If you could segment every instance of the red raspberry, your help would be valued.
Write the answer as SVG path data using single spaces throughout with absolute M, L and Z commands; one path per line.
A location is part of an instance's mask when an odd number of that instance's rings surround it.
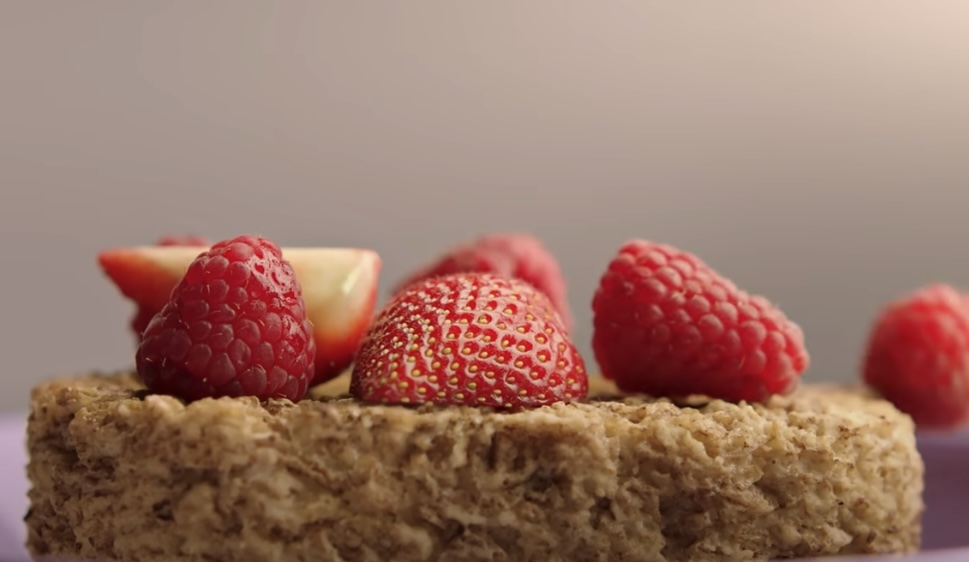
M 637 240 L 623 246 L 608 267 L 593 300 L 594 322 L 593 348 L 603 374 L 624 391 L 671 397 L 699 394 L 731 401 L 762 401 L 774 394 L 787 393 L 795 388 L 809 361 L 800 328 L 762 297 L 749 295 L 716 273 L 697 257 L 669 246 Z
M 562 318 L 566 330 L 572 330 L 573 321 L 566 294 L 566 284 L 556 259 L 537 238 L 526 234 L 491 234 L 453 248 L 435 262 L 408 277 L 392 291 L 397 293 L 413 283 L 437 276 L 458 273 L 479 272 L 524 280 L 545 293 Z
M 381 403 L 423 403 L 514 408 L 531 407 L 581 399 L 587 394 L 588 382 L 583 362 L 565 331 L 560 317 L 545 295 L 524 281 L 488 274 L 466 273 L 436 277 L 412 285 L 396 296 L 378 316 L 361 345 L 351 379 L 350 392 L 360 400 Z
M 135 313 L 130 322 L 130 326 L 136 337 L 136 341 L 140 342 L 144 333 L 152 319 L 158 311 L 139 305 L 137 308 Z
M 136 354 L 137 370 L 149 390 L 192 400 L 208 397 L 250 395 L 261 399 L 286 398 L 296 402 L 304 396 L 314 371 L 315 344 L 299 286 L 291 266 L 282 257 L 280 247 L 268 240 L 252 236 L 242 236 L 218 243 L 195 259 L 172 292 L 171 300 L 150 323 Z
M 142 335 L 150 322 L 158 310 L 141 305 L 139 305 L 131 321 L 130 326 L 135 335 L 137 341 L 141 340 Z M 212 243 L 203 238 L 191 235 L 183 236 L 170 235 L 160 238 L 156 243 L 157 246 L 211 246 Z
M 863 366 L 863 379 L 901 410 L 909 414 L 920 428 L 953 429 L 966 424 L 969 419 L 969 299 L 951 286 L 938 284 L 925 287 L 888 304 L 875 321 L 869 340 Z

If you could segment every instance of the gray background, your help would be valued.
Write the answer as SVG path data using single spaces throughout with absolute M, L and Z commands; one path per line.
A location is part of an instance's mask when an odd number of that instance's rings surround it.
M 340 2 L 37 2 L 0 3 L 0 204 L 2 409 L 23 409 L 29 387 L 43 376 L 130 365 L 134 354 L 126 325 L 131 310 L 95 267 L 95 254 L 105 247 L 149 242 L 162 233 L 194 232 L 219 237 L 257 231 L 288 245 L 370 246 L 385 257 L 384 287 L 447 245 L 481 232 L 510 229 L 534 231 L 561 258 L 580 325 L 577 340 L 588 352 L 590 295 L 611 253 L 629 237 L 648 237 L 691 249 L 748 289 L 768 295 L 804 326 L 814 360 L 809 380 L 856 377 L 858 357 L 872 316 L 883 301 L 930 280 L 965 282 L 969 273 L 969 38 L 969 6 L 959 2 Z

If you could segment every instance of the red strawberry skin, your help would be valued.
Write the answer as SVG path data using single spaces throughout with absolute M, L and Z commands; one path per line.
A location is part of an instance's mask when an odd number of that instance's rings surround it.
M 888 304 L 875 321 L 868 342 L 863 364 L 863 377 L 866 383 L 901 410 L 909 414 L 920 428 L 944 430 L 960 428 L 969 422 L 969 298 L 953 287 L 941 283 L 924 287 Z
M 270 240 L 253 236 L 242 236 L 215 244 L 192 262 L 185 275 L 172 291 L 170 302 L 151 320 L 136 353 L 137 371 L 149 390 L 190 400 L 223 396 L 254 396 L 261 399 L 284 398 L 296 401 L 304 396 L 313 376 L 316 348 L 299 286 L 291 267 L 282 257 L 280 248 Z
M 594 323 L 593 349 L 604 377 L 611 379 L 624 391 L 655 396 L 680 397 L 696 394 L 732 401 L 761 402 L 772 395 L 788 393 L 796 387 L 809 362 L 801 329 L 763 297 L 749 295 L 715 272 L 696 256 L 669 246 L 641 240 L 633 240 L 624 245 L 608 266 L 593 300 Z
M 394 290 L 394 294 L 414 283 L 435 276 L 469 272 L 490 273 L 505 277 L 516 278 L 526 281 L 545 294 L 559 313 L 567 330 L 571 330 L 573 326 L 573 316 L 567 300 L 567 287 L 556 258 L 547 250 L 540 240 L 531 235 L 519 233 L 502 233 L 483 236 L 453 248 L 435 262 L 407 277 Z
M 583 399 L 588 391 L 588 381 L 583 361 L 568 337 L 560 316 L 544 294 L 522 280 L 478 273 L 464 273 L 437 277 L 413 284 L 396 296 L 379 314 L 362 343 L 351 378 L 350 394 L 363 401 L 392 404 L 433 404 L 506 408 L 528 408 Z

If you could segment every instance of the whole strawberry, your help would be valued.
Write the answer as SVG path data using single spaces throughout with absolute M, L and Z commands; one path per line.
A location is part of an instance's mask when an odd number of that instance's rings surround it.
M 240 236 L 214 245 L 195 259 L 171 294 L 171 301 L 150 321 L 136 354 L 137 371 L 149 390 L 192 400 L 208 397 L 249 395 L 262 399 L 285 398 L 296 401 L 303 397 L 313 376 L 315 349 L 312 324 L 308 321 L 300 288 L 289 263 L 282 259 L 280 248 L 269 240 L 253 236 Z
M 909 414 L 920 427 L 934 429 L 953 429 L 969 423 L 969 299 L 950 285 L 935 284 L 920 289 L 888 304 L 876 320 L 869 338 L 863 365 L 864 380 L 899 409 Z
M 135 313 L 130 323 L 130 326 L 135 335 L 137 341 L 141 340 L 142 335 L 153 317 L 159 312 L 159 308 L 147 306 L 143 304 L 139 304 Z M 190 246 L 207 247 L 212 246 L 210 242 L 202 237 L 191 235 L 181 236 L 170 235 L 159 238 L 156 242 L 156 246 Z
M 560 317 L 545 295 L 524 281 L 490 274 L 466 273 L 437 277 L 413 284 L 397 295 L 378 316 L 361 345 L 351 379 L 350 393 L 362 401 L 395 404 L 418 404 L 423 403 L 510 408 L 525 408 L 583 399 L 588 392 L 588 381 L 583 362 L 567 335 Z
M 593 348 L 604 377 L 614 380 L 623 391 L 673 397 L 701 394 L 730 401 L 762 401 L 772 395 L 786 393 L 795 388 L 809 361 L 801 329 L 762 297 L 749 295 L 715 272 L 697 257 L 669 246 L 635 239 L 624 245 L 608 266 L 593 300 L 594 324 Z
M 536 237 L 526 234 L 488 234 L 452 248 L 432 264 L 409 276 L 394 289 L 394 294 L 412 284 L 435 276 L 469 272 L 490 273 L 503 277 L 516 278 L 526 281 L 545 294 L 559 313 L 566 329 L 571 330 L 573 321 L 566 294 L 566 284 L 556 259 Z

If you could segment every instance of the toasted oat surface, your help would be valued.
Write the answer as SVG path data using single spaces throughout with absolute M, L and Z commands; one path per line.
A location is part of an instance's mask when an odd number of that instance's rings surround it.
M 811 386 L 762 406 L 699 401 L 688 406 L 636 397 L 620 397 L 602 380 L 592 385 L 606 399 L 521 412 L 499 412 L 470 408 L 412 408 L 364 405 L 343 396 L 345 378 L 315 391 L 313 400 L 260 403 L 253 399 L 204 400 L 187 405 L 169 396 L 147 396 L 130 374 L 84 376 L 45 383 L 33 391 L 28 433 L 31 512 L 27 516 L 29 550 L 36 556 L 75 556 L 108 560 L 198 562 L 287 561 L 625 561 L 742 560 L 834 554 L 908 552 L 919 546 L 924 467 L 915 447 L 912 421 L 889 404 L 850 389 Z

